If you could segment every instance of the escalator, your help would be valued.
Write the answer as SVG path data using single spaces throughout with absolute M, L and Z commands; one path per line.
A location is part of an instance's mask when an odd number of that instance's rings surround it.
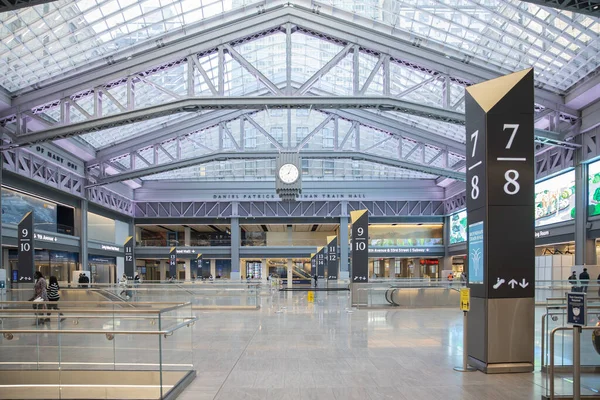
M 297 267 L 299 266 L 294 265 L 293 268 L 293 279 L 295 280 L 297 279 L 308 280 L 310 284 L 310 282 L 312 278 L 310 274 L 306 271 L 304 269 Z

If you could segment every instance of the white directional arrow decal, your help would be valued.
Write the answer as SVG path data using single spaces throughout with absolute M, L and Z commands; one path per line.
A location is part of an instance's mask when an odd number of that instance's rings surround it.
M 530 284 L 527 282 L 526 281 L 523 277 L 523 279 L 521 283 L 519 283 L 519 286 L 523 287 L 521 288 L 525 288 Z
M 494 289 L 498 289 L 504 282 L 505 284 L 505 280 L 500 278 L 497 278 L 497 283 L 493 285 L 493 286 Z
M 519 284 L 518 283 L 516 280 L 512 279 L 512 280 L 508 282 L 508 285 L 512 286 L 511 287 L 511 289 L 514 289 L 515 285 Z

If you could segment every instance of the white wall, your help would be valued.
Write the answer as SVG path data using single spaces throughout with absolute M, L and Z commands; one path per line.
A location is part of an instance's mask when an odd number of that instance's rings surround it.
M 102 241 L 110 243 L 115 243 L 115 220 L 96 214 L 88 212 L 88 239 Z
M 115 243 L 118 244 L 123 245 L 128 237 L 130 236 L 129 233 L 129 224 L 119 220 L 115 220 Z

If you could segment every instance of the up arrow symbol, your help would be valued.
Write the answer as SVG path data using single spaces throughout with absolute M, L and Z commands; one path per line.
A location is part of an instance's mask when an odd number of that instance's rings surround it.
M 529 284 L 530 283 L 526 282 L 524 278 L 523 279 L 521 283 L 519 283 L 519 286 L 523 287 L 521 288 L 526 288 Z
M 515 285 L 519 284 L 518 283 L 516 280 L 512 279 L 513 280 L 509 281 L 508 285 L 512 286 L 511 287 L 511 289 L 514 289 Z

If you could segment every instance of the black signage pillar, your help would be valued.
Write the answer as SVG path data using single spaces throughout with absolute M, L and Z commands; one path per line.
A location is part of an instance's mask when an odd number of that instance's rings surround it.
M 171 278 L 173 279 L 177 279 L 177 260 L 176 247 L 171 247 L 169 255 L 169 273 Z
M 316 253 L 311 253 L 311 278 L 314 277 L 317 272 L 317 266 Z
M 352 246 L 351 255 L 352 259 L 351 272 L 351 278 L 353 283 L 367 283 L 369 274 L 368 261 L 368 210 L 360 210 L 356 211 L 351 211 L 351 222 L 352 226 L 351 231 L 351 242 Z
M 533 371 L 534 343 L 534 178 L 534 80 L 533 69 L 528 69 L 468 87 L 466 91 L 467 195 L 468 239 L 468 279 L 472 297 L 468 331 L 468 345 L 469 363 L 488 373 Z
M 134 249 L 133 240 L 133 236 L 128 236 L 124 244 L 124 271 L 128 279 L 134 279 L 135 269 Z
M 316 254 L 317 262 L 317 275 L 319 279 L 324 279 L 325 277 L 325 248 L 323 247 L 318 247 L 317 256 Z
M 192 277 L 195 277 L 195 279 L 201 278 L 203 277 L 202 261 L 202 253 L 198 253 L 196 259 L 192 259 L 190 263 L 190 268 Z M 202 275 L 202 276 L 199 276 L 198 274 L 199 270 Z
M 27 212 L 18 225 L 18 283 L 33 283 L 34 265 L 34 245 L 33 241 L 34 235 L 33 228 L 33 212 Z
M 327 270 L 327 276 L 328 280 L 337 280 L 338 278 L 339 264 L 338 260 L 337 247 L 337 236 L 327 236 L 327 261 L 328 265 Z

